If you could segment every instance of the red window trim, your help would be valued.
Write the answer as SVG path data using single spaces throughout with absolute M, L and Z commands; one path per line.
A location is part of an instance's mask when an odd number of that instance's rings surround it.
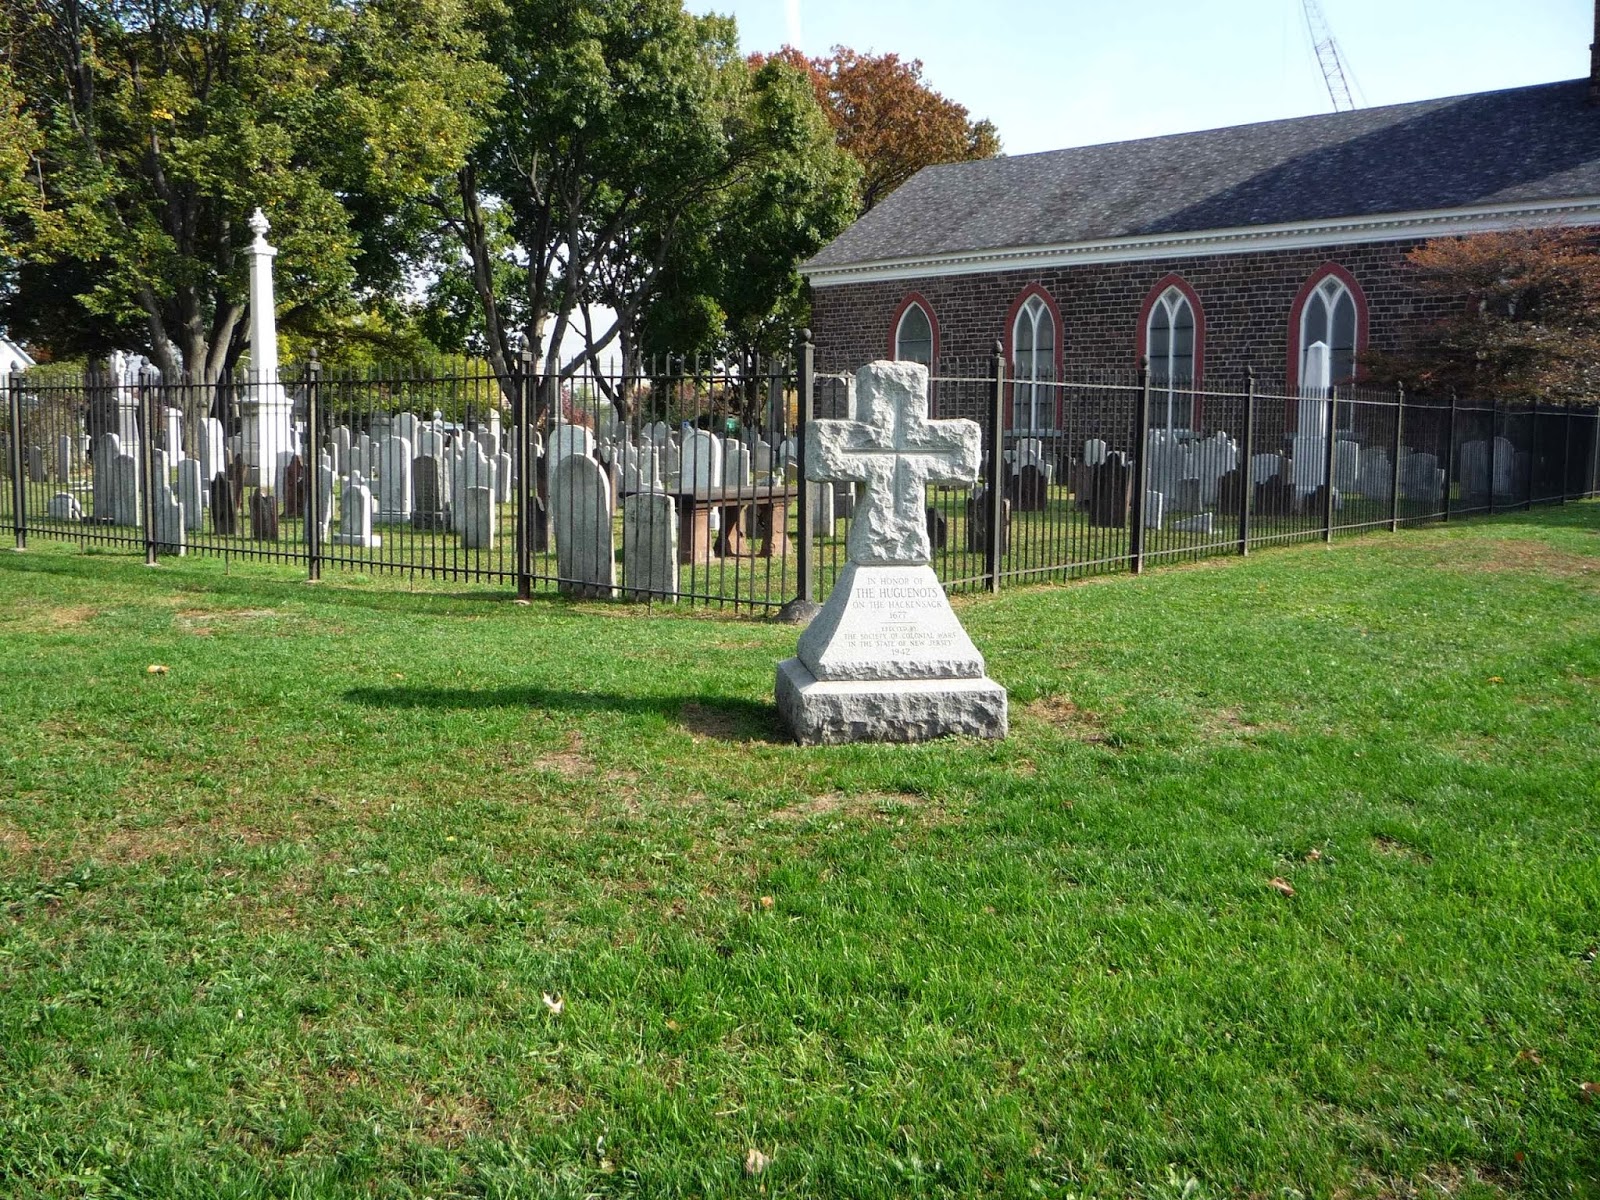
M 930 373 L 936 372 L 939 359 L 940 327 L 934 308 L 921 293 L 913 291 L 907 293 L 894 312 L 889 326 L 887 359 L 894 360 L 898 358 L 898 332 L 900 324 L 909 308 L 914 305 L 920 306 L 928 318 L 932 334 L 932 361 L 929 366 Z
M 1051 294 L 1039 282 L 1032 282 L 1022 289 L 1007 312 L 1002 333 L 1003 356 L 1007 367 L 1007 379 L 1004 409 L 1007 429 L 1013 425 L 1013 382 L 1010 377 L 1014 368 L 1014 336 L 1016 320 L 1023 306 L 1034 296 L 1040 297 L 1049 311 L 1055 325 L 1054 372 L 1056 383 L 1062 382 L 1066 332 L 1059 308 Z M 1062 421 L 1060 393 L 1058 389 L 1054 427 L 1060 429 Z
M 1286 374 L 1287 390 L 1290 397 L 1298 393 L 1301 350 L 1300 342 L 1303 313 L 1306 304 L 1316 288 L 1330 276 L 1338 278 L 1349 291 L 1356 309 L 1356 376 L 1358 381 L 1363 373 L 1359 356 L 1367 346 L 1369 337 L 1369 316 L 1368 303 L 1362 288 L 1351 272 L 1337 262 L 1328 261 L 1314 271 L 1303 284 L 1291 306 L 1288 331 L 1288 357 Z
M 1192 386 L 1197 393 L 1203 388 L 1205 340 L 1205 313 L 1197 292 L 1181 275 L 1170 273 L 1155 283 L 1147 294 L 1141 307 L 1136 334 L 1136 364 L 1143 368 L 1147 353 L 1149 320 L 1157 301 L 1168 289 L 1176 287 L 1189 302 L 1195 323 L 1194 372 Z M 1192 422 L 1198 430 L 1202 421 L 1202 396 L 1194 395 Z

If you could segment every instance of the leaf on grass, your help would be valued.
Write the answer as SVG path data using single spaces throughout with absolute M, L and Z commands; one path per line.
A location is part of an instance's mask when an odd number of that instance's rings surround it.
M 1287 880 L 1281 877 L 1275 877 L 1269 881 L 1269 886 L 1287 898 L 1295 896 L 1295 889 Z
M 1322 852 L 1316 848 L 1312 848 L 1305 855 L 1305 861 L 1312 863 L 1321 861 L 1322 857 Z
M 546 992 L 542 994 L 543 1003 L 549 1012 L 555 1016 L 561 1015 L 564 1009 L 565 1000 L 559 993 L 554 996 Z
M 747 1176 L 757 1176 L 764 1172 L 771 1164 L 771 1157 L 757 1149 L 752 1147 L 747 1152 L 744 1163 L 744 1171 Z
M 1543 1061 L 1542 1057 L 1537 1050 L 1531 1049 L 1524 1049 L 1519 1052 L 1517 1057 L 1519 1061 L 1526 1062 L 1532 1065 L 1542 1065 Z
M 154 675 L 164 675 L 169 673 L 169 667 L 162 664 L 152 664 L 146 667 L 147 674 Z
M 1600 1083 L 1592 1082 L 1585 1082 L 1580 1085 L 1580 1098 L 1586 1103 L 1592 1103 L 1600 1098 Z
M 764 895 L 759 898 L 759 904 L 762 909 L 772 909 L 775 903 L 773 895 Z

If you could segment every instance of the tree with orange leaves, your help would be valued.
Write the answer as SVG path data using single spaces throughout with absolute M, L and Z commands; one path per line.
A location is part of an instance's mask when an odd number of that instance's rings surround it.
M 1406 260 L 1417 290 L 1444 300 L 1455 310 L 1427 330 L 1413 349 L 1402 355 L 1374 356 L 1368 364 L 1376 377 L 1404 380 L 1429 392 L 1454 392 L 1464 398 L 1576 403 L 1592 401 L 1600 390 L 1600 255 L 1592 232 L 1549 228 L 1513 230 L 1430 240 L 1412 251 Z
M 819 100 L 832 122 L 838 141 L 864 168 L 860 191 L 861 211 L 868 211 L 926 165 L 995 157 L 1002 147 L 995 125 L 987 120 L 972 121 L 966 108 L 931 89 L 923 80 L 921 60 L 904 60 L 892 53 L 871 56 L 837 45 L 827 57 L 808 58 L 790 45 L 771 56 L 808 72 Z

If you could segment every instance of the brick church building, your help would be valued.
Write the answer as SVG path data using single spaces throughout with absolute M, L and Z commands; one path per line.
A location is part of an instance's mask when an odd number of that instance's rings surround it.
M 1147 355 L 1154 384 L 1171 381 L 1174 411 L 1155 417 L 1170 429 L 1189 425 L 1180 386 L 1237 388 L 1251 366 L 1267 387 L 1297 389 L 1310 344 L 1330 346 L 1333 382 L 1356 377 L 1364 350 L 1402 351 L 1421 328 L 1441 316 L 1444 302 L 1408 287 L 1404 258 L 1425 239 L 1543 223 L 1600 225 L 1600 73 L 1588 79 L 1050 152 L 930 167 L 921 171 L 807 263 L 819 371 L 847 371 L 882 357 L 921 360 L 941 375 L 986 375 L 994 341 L 1002 341 L 1012 378 L 1011 429 L 1046 432 L 1060 427 L 1060 389 L 1026 384 L 1131 371 Z

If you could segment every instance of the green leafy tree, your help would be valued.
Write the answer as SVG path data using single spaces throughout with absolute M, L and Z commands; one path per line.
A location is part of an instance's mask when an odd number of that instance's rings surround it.
M 421 202 L 438 179 L 454 173 L 475 139 L 498 77 L 481 59 L 461 0 L 38 0 L 32 18 L 15 31 L 17 85 L 41 135 L 33 161 L 47 222 L 26 222 L 4 213 L 6 228 L 37 271 L 38 286 L 65 310 L 63 282 L 88 285 L 70 296 L 90 320 L 116 330 L 142 325 L 145 346 L 162 370 L 212 380 L 245 351 L 248 215 L 259 204 L 272 220 L 281 318 L 288 331 L 327 329 L 336 315 L 362 311 L 362 297 L 400 285 L 421 226 Z M 27 307 L 27 278 L 13 306 Z

